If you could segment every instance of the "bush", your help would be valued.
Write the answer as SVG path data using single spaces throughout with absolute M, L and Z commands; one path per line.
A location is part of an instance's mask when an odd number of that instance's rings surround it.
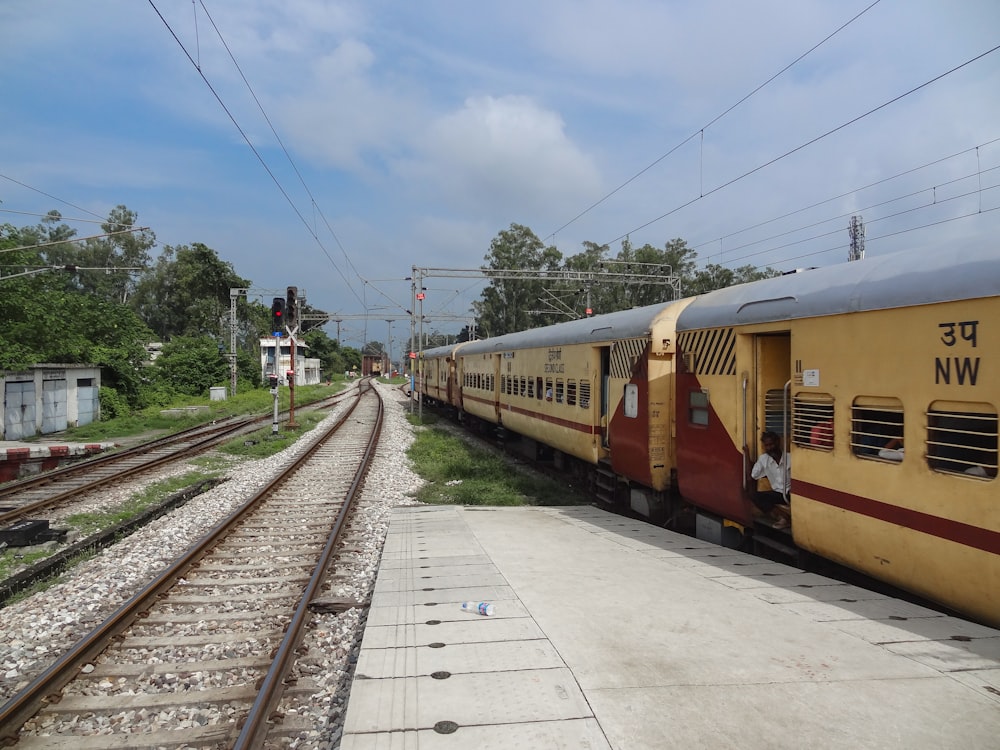
M 99 392 L 99 397 L 101 413 L 100 416 L 101 421 L 108 421 L 117 418 L 129 416 L 132 411 L 126 399 L 114 389 L 106 386 L 101 386 Z

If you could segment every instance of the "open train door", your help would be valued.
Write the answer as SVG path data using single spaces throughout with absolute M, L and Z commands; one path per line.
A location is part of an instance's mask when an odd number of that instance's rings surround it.
M 601 429 L 601 444 L 603 448 L 609 449 L 609 432 L 608 428 L 609 418 L 610 358 L 610 347 L 602 347 L 600 351 L 600 375 L 599 384 L 600 392 L 599 396 L 600 412 L 599 424 Z
M 764 431 L 772 431 L 781 436 L 782 450 L 787 453 L 791 442 L 791 422 L 790 383 L 792 375 L 791 356 L 791 334 L 787 331 L 754 334 L 754 365 L 752 374 L 744 373 L 748 378 L 748 385 L 744 392 L 743 416 L 744 424 L 744 441 L 748 448 L 746 474 L 760 453 L 760 434 Z

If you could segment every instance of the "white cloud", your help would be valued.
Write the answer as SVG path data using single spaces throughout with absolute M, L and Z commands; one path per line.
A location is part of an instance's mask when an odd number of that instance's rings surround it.
M 475 210 L 479 215 L 504 217 L 516 222 L 518 216 L 544 218 L 566 210 L 600 191 L 601 184 L 595 162 L 575 144 L 566 132 L 565 124 L 558 113 L 544 108 L 527 96 L 472 96 L 460 108 L 442 115 L 427 125 L 422 141 L 414 144 L 415 157 L 400 164 L 399 171 L 415 191 L 443 196 L 456 212 Z

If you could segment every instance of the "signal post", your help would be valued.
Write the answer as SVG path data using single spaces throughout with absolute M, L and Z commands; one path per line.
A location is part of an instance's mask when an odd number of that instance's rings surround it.
M 278 368 L 280 364 L 280 344 L 285 322 L 285 299 L 276 296 L 272 301 L 271 313 L 272 319 L 272 334 L 275 340 L 273 371 L 269 376 L 270 391 L 273 397 L 273 409 L 272 436 L 276 436 L 279 431 L 278 423 L 279 419 L 279 387 Z
M 297 287 L 288 285 L 286 293 L 285 306 L 286 315 L 285 326 L 289 333 L 290 347 L 290 363 L 287 375 L 290 392 L 290 404 L 288 428 L 293 429 L 299 427 L 295 422 L 294 406 L 295 376 L 295 335 L 298 329 L 298 310 Z

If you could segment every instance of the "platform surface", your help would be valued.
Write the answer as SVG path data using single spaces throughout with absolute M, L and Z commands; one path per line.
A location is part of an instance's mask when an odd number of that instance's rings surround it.
M 588 507 L 544 508 L 475 508 L 412 506 L 394 510 L 347 710 L 342 750 L 539 749 L 780 748 L 1000 749 L 1000 632 L 925 608 Z M 497 609 L 493 618 L 462 612 L 461 601 L 491 601 Z

